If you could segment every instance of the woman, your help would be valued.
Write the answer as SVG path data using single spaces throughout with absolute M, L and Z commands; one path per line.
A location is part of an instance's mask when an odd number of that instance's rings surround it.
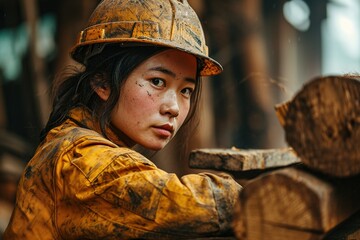
M 149 160 L 133 149 L 137 145 L 152 150 L 160 150 L 172 139 L 179 129 L 190 123 L 195 112 L 200 90 L 201 77 L 221 73 L 221 66 L 207 55 L 203 33 L 198 18 L 186 1 L 166 0 L 131 1 L 121 0 L 103 0 L 95 10 L 86 29 L 80 33 L 79 41 L 72 51 L 73 58 L 84 65 L 84 69 L 60 82 L 55 95 L 53 110 L 41 136 L 41 143 L 25 170 L 18 188 L 17 201 L 10 223 L 4 235 L 4 239 L 181 239 L 193 237 L 225 235 L 230 231 L 233 207 L 241 188 L 230 176 L 218 176 L 211 174 L 195 174 L 183 176 L 180 180 L 176 175 L 160 170 Z

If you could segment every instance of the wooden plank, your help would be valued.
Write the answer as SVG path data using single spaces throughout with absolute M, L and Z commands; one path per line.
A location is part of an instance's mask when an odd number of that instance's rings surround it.
M 334 176 L 352 176 L 360 173 L 360 149 L 359 145 L 360 139 L 360 76 L 330 76 L 315 78 L 303 87 L 295 96 L 292 100 L 275 107 L 280 122 L 285 130 L 286 140 L 290 146 L 294 149 L 304 164 L 312 168 Z
M 358 184 L 360 180 L 360 176 L 344 179 L 326 178 L 321 178 L 301 169 L 293 167 L 288 167 L 265 174 L 248 182 L 241 193 L 238 204 L 239 205 L 235 210 L 234 227 L 236 235 L 239 239 L 255 240 L 266 239 L 286 240 L 290 239 L 295 240 L 310 240 L 323 239 L 324 235 L 344 221 L 360 209 L 360 185 Z
M 189 158 L 189 164 L 191 168 L 211 169 L 225 171 L 238 171 L 261 170 L 278 167 L 282 167 L 297 163 L 301 162 L 300 161 L 291 148 L 276 149 L 250 150 L 233 148 L 229 149 L 199 149 L 191 151 Z

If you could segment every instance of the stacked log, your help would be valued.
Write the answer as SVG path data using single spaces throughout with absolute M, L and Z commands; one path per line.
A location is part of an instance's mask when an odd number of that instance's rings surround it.
M 337 181 L 321 178 L 304 170 L 291 167 L 275 171 L 269 174 L 265 174 L 249 182 L 244 189 L 240 196 L 239 205 L 235 215 L 234 224 L 234 229 L 238 239 L 257 240 L 287 240 L 324 239 L 328 233 L 360 210 L 360 187 L 358 183 L 360 182 L 360 177 Z
M 331 175 L 340 177 L 352 176 L 360 173 L 360 77 L 352 76 L 331 76 L 327 77 L 319 77 L 311 81 L 290 101 L 279 105 L 275 107 L 280 121 L 285 131 L 287 142 L 296 152 L 304 164 L 312 168 Z
M 285 130 L 286 138 L 289 148 L 283 149 L 258 150 L 230 149 L 202 149 L 193 151 L 190 157 L 190 167 L 213 169 L 231 172 L 244 186 L 235 210 L 235 217 L 233 222 L 235 238 L 243 240 L 298 240 L 315 240 L 319 239 L 332 240 L 340 239 L 349 240 L 360 239 L 360 80 L 353 76 L 331 76 L 315 78 L 307 84 L 289 101 L 275 107 L 281 124 Z M 261 172 L 248 179 L 247 172 L 255 170 Z

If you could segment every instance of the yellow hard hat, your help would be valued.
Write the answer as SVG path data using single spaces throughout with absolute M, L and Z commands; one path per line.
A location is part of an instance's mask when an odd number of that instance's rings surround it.
M 216 61 L 208 56 L 208 49 L 205 42 L 204 33 L 200 22 L 195 12 L 190 6 L 186 0 L 103 0 L 92 13 L 87 26 L 79 35 L 78 41 L 71 51 L 71 55 L 73 59 L 81 63 L 86 62 L 86 51 L 81 47 L 86 46 L 104 45 L 102 43 L 120 43 L 125 46 L 128 44 L 147 45 L 155 45 L 174 48 L 193 54 L 202 62 L 202 67 L 200 70 L 200 76 L 209 76 L 219 74 L 222 70 L 222 66 Z

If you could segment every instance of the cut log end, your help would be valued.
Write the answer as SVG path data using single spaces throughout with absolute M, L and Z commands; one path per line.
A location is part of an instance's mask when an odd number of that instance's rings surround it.
M 328 174 L 341 177 L 344 176 L 352 176 L 360 173 L 360 149 L 359 145 L 360 139 L 360 80 L 355 78 L 345 77 L 335 77 L 329 76 L 315 79 L 309 83 L 290 101 L 276 107 L 277 114 L 280 122 L 284 128 L 287 142 L 296 151 L 302 162 L 310 167 Z

